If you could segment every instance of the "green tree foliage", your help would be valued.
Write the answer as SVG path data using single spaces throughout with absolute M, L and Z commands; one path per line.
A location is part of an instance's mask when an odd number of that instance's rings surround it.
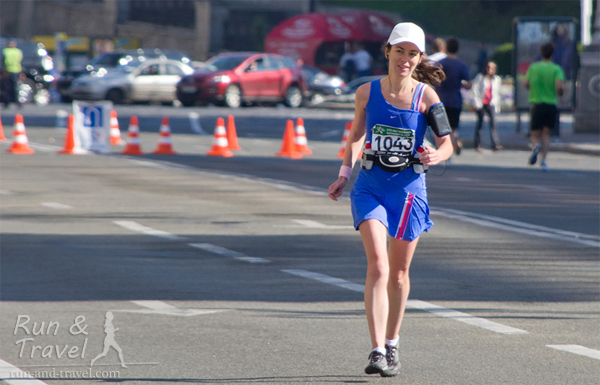
M 427 34 L 439 36 L 447 36 L 451 35 L 461 38 L 470 39 L 499 44 L 512 41 L 512 22 L 515 17 L 522 16 L 561 16 L 580 17 L 580 0 L 574 0 L 318 0 L 323 4 L 384 11 L 399 13 L 406 21 L 412 21 L 423 27 Z

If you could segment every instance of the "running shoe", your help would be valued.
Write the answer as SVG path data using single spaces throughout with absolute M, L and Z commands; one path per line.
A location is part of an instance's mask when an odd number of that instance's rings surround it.
M 386 358 L 388 369 L 384 371 L 381 375 L 383 377 L 391 377 L 395 376 L 399 374 L 401 364 L 399 358 L 399 351 L 397 347 L 393 347 L 389 345 L 386 345 Z
M 461 154 L 462 150 L 462 142 L 459 140 L 457 140 L 457 144 L 456 149 L 455 151 L 457 156 L 459 156 Z
M 545 161 L 542 161 L 541 164 L 541 168 L 543 172 L 548 172 L 549 170 L 549 169 Z
M 537 144 L 533 149 L 528 161 L 529 165 L 535 165 L 537 161 L 538 154 L 540 153 L 541 149 L 541 145 L 539 144 Z
M 370 361 L 368 365 L 364 370 L 366 374 L 379 374 L 383 376 L 383 374 L 388 368 L 387 362 L 386 355 L 376 351 L 372 351 L 369 356 Z

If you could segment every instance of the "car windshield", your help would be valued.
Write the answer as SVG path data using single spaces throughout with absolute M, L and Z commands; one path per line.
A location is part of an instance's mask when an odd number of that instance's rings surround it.
M 222 71 L 231 70 L 235 68 L 241 64 L 248 56 L 227 56 L 219 57 L 217 56 L 207 61 L 204 68 L 213 71 Z
M 96 57 L 92 59 L 89 63 L 89 65 L 94 66 L 116 67 L 124 62 L 122 59 L 124 59 L 129 62 L 135 58 L 131 55 L 120 53 L 108 53 Z
M 136 60 L 132 60 L 134 61 L 129 62 L 126 64 L 122 65 L 118 65 L 118 66 L 114 68 L 109 70 L 110 73 L 116 73 L 127 74 L 132 72 L 143 62 Z

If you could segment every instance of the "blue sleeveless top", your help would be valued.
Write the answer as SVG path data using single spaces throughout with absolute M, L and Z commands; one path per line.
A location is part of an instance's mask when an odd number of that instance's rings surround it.
M 415 143 L 413 150 L 413 155 L 423 143 L 427 128 L 427 117 L 419 109 L 426 85 L 422 83 L 418 84 L 415 90 L 410 110 L 397 108 L 386 101 L 381 91 L 380 79 L 371 82 L 371 86 L 369 100 L 366 106 L 366 136 L 365 141 L 372 141 L 372 129 L 375 125 L 380 124 L 414 131 Z M 427 198 L 425 173 L 417 174 L 412 167 L 396 173 L 385 171 L 375 165 L 371 170 L 361 169 L 355 184 L 364 184 L 386 186 L 384 190 L 401 188 L 425 199 Z M 380 192 L 385 194 L 385 190 Z

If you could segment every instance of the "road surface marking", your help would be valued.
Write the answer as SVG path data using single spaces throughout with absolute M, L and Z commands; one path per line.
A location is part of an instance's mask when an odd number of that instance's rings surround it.
M 432 214 L 440 215 L 449 218 L 479 225 L 527 235 L 566 241 L 594 247 L 600 247 L 600 240 L 596 237 L 591 235 L 574 232 L 555 229 L 502 218 L 485 215 L 481 214 L 471 213 L 453 209 L 435 208 L 432 207 Z
M 328 225 L 315 221 L 311 220 L 293 219 L 291 220 L 299 224 L 308 228 L 323 229 L 347 229 L 354 230 L 354 226 L 342 225 Z
M 588 348 L 578 345 L 546 345 L 546 346 L 554 349 L 563 351 L 580 355 L 595 359 L 600 360 L 600 351 Z
M 262 258 L 256 257 L 252 257 L 239 252 L 227 249 L 226 248 L 207 243 L 190 243 L 187 245 L 197 248 L 216 254 L 231 258 L 242 261 L 255 264 L 260 264 L 269 263 L 272 261 Z
M 448 318 L 498 333 L 503 334 L 528 334 L 527 331 L 507 326 L 465 313 L 432 304 L 418 300 L 407 300 L 407 308 L 411 308 L 426 311 L 442 317 Z M 284 269 L 283 272 L 302 277 L 319 281 L 328 284 L 333 285 L 353 291 L 358 292 L 364 292 L 364 285 L 359 284 L 322 274 L 304 270 L 292 269 Z
M 152 236 L 174 240 L 183 240 L 187 239 L 187 238 L 168 233 L 163 231 L 144 226 L 136 222 L 132 221 L 112 221 L 117 225 L 132 231 L 141 233 Z
M 145 309 L 123 309 L 111 310 L 114 312 L 122 312 L 144 314 L 156 314 L 178 316 L 191 316 L 211 314 L 227 311 L 230 309 L 203 309 L 183 308 L 179 308 L 161 301 L 153 300 L 141 300 L 139 301 L 131 301 L 132 303 L 147 308 Z
M 35 378 L 31 376 L 28 372 L 24 371 L 17 367 L 5 361 L 0 359 L 0 379 L 4 382 L 9 385 L 46 385 L 48 384 Z
M 73 207 L 68 205 L 56 202 L 44 202 L 40 204 L 46 207 L 57 209 L 73 209 Z
M 558 190 L 556 189 L 542 186 L 532 185 L 528 185 L 527 188 L 538 191 L 543 192 L 557 192 Z
M 0 195 L 9 195 L 13 194 L 13 192 L 9 190 L 0 190 Z

